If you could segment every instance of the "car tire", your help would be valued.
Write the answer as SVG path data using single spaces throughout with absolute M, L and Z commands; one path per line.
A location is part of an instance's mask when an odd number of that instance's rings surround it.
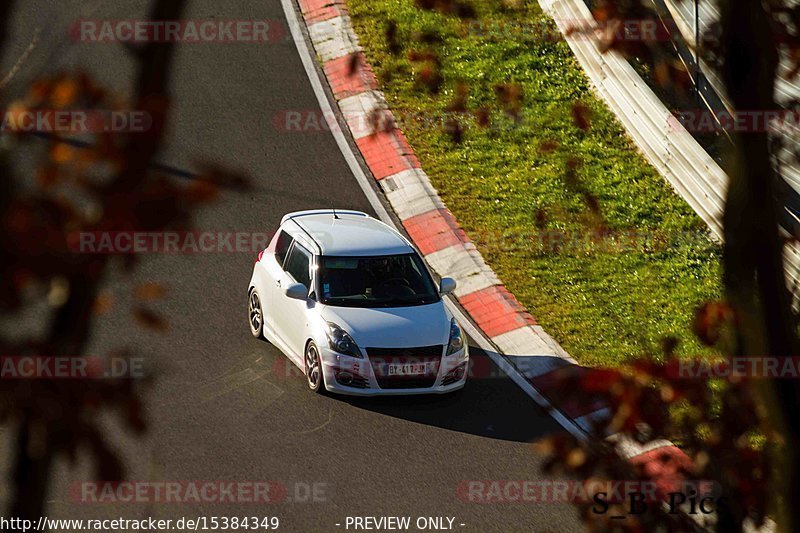
M 248 294 L 248 320 L 251 333 L 255 338 L 263 338 L 264 316 L 260 296 L 256 289 L 252 288 Z
M 322 393 L 326 390 L 325 385 L 324 375 L 321 358 L 319 350 L 314 342 L 311 341 L 307 344 L 303 359 L 304 363 L 304 370 L 308 387 L 315 393 Z

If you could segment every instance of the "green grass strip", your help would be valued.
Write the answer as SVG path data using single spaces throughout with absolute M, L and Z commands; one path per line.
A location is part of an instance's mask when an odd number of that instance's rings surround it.
M 357 34 L 390 104 L 433 185 L 504 283 L 569 353 L 586 365 L 616 365 L 636 356 L 660 354 L 661 340 L 669 336 L 679 338 L 678 355 L 696 357 L 709 352 L 695 340 L 690 326 L 695 307 L 702 302 L 720 297 L 720 247 L 711 242 L 703 222 L 637 151 L 612 112 L 591 92 L 588 80 L 552 22 L 533 1 L 519 2 L 522 6 L 509 10 L 501 0 L 474 2 L 481 26 L 449 15 L 421 10 L 410 0 L 348 0 Z M 457 143 L 439 121 L 458 98 L 459 86 L 467 88 L 463 138 Z M 497 93 L 497 86 L 522 88 L 519 122 L 510 116 Z M 637 238 L 626 237 L 620 245 L 592 243 L 591 237 L 604 228 L 615 234 L 636 231 Z M 438 54 L 442 83 L 438 93 L 422 80 L 433 79 L 428 53 Z M 578 128 L 572 114 L 576 101 L 586 107 L 589 129 Z M 546 243 L 549 234 L 567 236 L 562 249 Z M 479 124 L 480 109 L 488 110 L 491 120 L 489 128 Z M 600 217 L 587 206 L 587 197 L 597 202 Z M 567 171 L 570 159 L 581 161 L 572 173 Z M 387 29 L 393 22 L 395 37 L 390 39 Z

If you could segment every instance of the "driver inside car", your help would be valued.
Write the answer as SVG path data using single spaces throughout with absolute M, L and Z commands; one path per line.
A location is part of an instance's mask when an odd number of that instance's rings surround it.
M 392 261 L 389 258 L 381 257 L 370 260 L 367 270 L 370 280 L 369 286 L 372 288 L 372 294 L 377 297 L 381 298 L 386 297 L 392 298 L 397 297 L 412 296 L 416 294 L 409 286 L 403 268 Z

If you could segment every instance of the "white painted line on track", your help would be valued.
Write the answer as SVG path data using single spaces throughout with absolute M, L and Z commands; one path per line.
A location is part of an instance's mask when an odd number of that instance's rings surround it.
M 580 440 L 588 440 L 588 434 L 570 418 L 553 406 L 551 402 L 538 391 L 503 355 L 498 353 L 494 347 L 463 312 L 451 296 L 445 302 L 468 334 L 501 370 L 518 386 L 566 430 L 572 435 Z M 333 111 L 314 63 L 314 57 L 311 53 L 306 42 L 293 4 L 294 0 L 280 0 L 299 55 L 311 85 L 324 115 L 333 116 Z M 341 152 L 368 201 L 382 221 L 392 227 L 396 227 L 395 223 L 380 200 L 369 179 L 364 172 L 340 128 L 329 128 Z
M 551 402 L 538 391 L 503 355 L 498 353 L 492 345 L 464 313 L 458 304 L 448 297 L 445 302 L 458 320 L 460 325 L 466 330 L 468 334 L 499 368 L 509 376 L 512 381 L 516 384 L 554 419 L 572 435 L 580 440 L 588 440 L 588 434 L 569 417 L 554 407 Z

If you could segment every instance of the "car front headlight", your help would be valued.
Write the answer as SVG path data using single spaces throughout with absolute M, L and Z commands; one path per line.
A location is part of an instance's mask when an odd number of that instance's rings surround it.
M 356 343 L 348 333 L 336 324 L 331 322 L 327 322 L 327 335 L 330 349 L 331 349 L 338 353 L 358 358 L 362 358 L 361 353 Z
M 464 337 L 461 329 L 454 318 L 451 320 L 449 340 L 446 355 L 451 355 L 460 351 L 464 348 Z

